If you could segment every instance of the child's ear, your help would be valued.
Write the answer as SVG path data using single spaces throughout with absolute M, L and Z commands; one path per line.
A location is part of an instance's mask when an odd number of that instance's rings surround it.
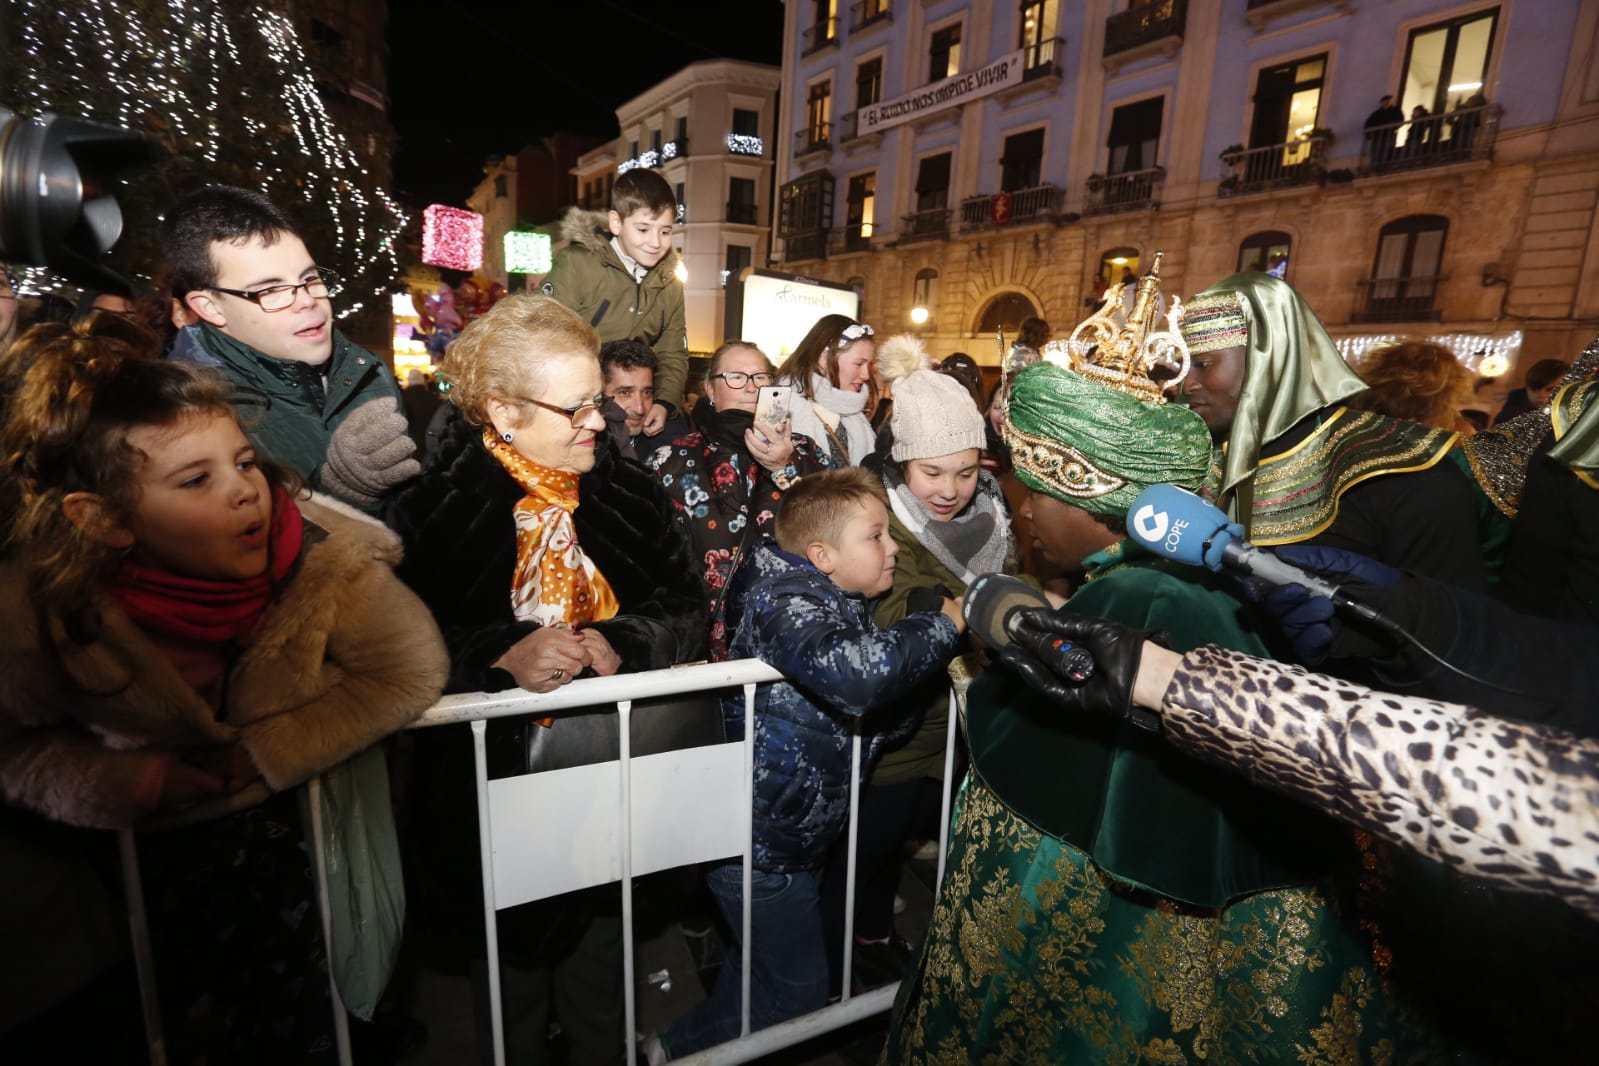
M 608 225 L 610 233 L 614 236 L 619 236 L 622 231 L 623 225 L 623 220 L 619 213 L 613 209 L 608 212 Z
M 811 541 L 806 548 L 806 556 L 813 566 L 829 577 L 836 567 L 831 557 L 831 549 L 824 541 Z
M 68 521 L 90 538 L 109 547 L 121 549 L 132 547 L 135 539 L 132 531 L 110 520 L 100 495 L 87 492 L 75 492 L 67 495 L 62 502 L 62 510 Z

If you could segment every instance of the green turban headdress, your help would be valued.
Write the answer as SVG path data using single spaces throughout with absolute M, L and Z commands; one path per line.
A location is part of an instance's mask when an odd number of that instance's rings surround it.
M 1152 484 L 1171 483 L 1196 492 L 1206 479 L 1211 453 L 1210 433 L 1202 419 L 1185 407 L 1146 401 L 1089 380 L 1053 363 L 1040 361 L 1018 372 L 1010 387 L 1007 418 L 1003 431 L 1018 478 L 1027 486 L 1097 515 L 1124 517 L 1135 496 Z

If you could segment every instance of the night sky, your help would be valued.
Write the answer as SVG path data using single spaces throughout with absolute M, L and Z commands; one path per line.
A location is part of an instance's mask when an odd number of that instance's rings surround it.
M 481 178 L 486 156 L 511 153 L 543 136 L 563 129 L 604 138 L 616 136 L 615 107 L 692 62 L 721 57 L 779 64 L 784 10 L 780 0 L 577 0 L 573 2 L 485 0 L 460 4 L 391 0 L 389 14 L 391 120 L 401 140 L 394 162 L 396 192 L 411 205 L 439 202 L 460 205 Z

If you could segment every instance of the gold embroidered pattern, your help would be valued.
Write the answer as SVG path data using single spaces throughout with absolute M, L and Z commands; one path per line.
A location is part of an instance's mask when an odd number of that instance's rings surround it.
M 1360 482 L 1379 475 L 1419 471 L 1433 466 L 1445 457 L 1458 436 L 1448 431 L 1400 423 L 1373 413 L 1341 408 L 1307 438 L 1284 453 L 1261 458 L 1254 479 L 1254 504 L 1251 516 L 1251 541 L 1262 546 L 1302 541 L 1320 534 L 1336 520 L 1342 495 Z
M 1154 898 L 1109 879 L 1085 855 L 1036 830 L 1007 809 L 974 772 L 963 787 L 952 835 L 948 865 L 917 971 L 906 979 L 882 1061 L 892 1064 L 1027 1066 L 1085 1062 L 1138 1066 L 1229 1066 L 1269 1062 L 1324 1066 L 1429 1062 L 1424 1034 L 1412 1033 L 1386 1000 L 1382 984 L 1326 897 L 1313 887 L 1264 892 L 1214 912 Z
M 1123 487 L 1128 482 L 1098 468 L 1081 452 L 1064 443 L 1021 431 L 1008 422 L 1004 429 L 1004 437 L 1011 446 L 1013 464 L 1068 498 L 1087 499 L 1105 495 Z

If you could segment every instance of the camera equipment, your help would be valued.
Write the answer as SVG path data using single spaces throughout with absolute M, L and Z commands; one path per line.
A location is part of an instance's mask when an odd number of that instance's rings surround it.
M 130 165 L 153 158 L 153 143 L 136 132 L 49 113 L 28 120 L 0 106 L 0 259 L 50 268 L 75 283 L 92 288 L 126 289 L 129 283 L 101 259 L 123 232 L 122 211 L 113 193 L 115 176 Z

